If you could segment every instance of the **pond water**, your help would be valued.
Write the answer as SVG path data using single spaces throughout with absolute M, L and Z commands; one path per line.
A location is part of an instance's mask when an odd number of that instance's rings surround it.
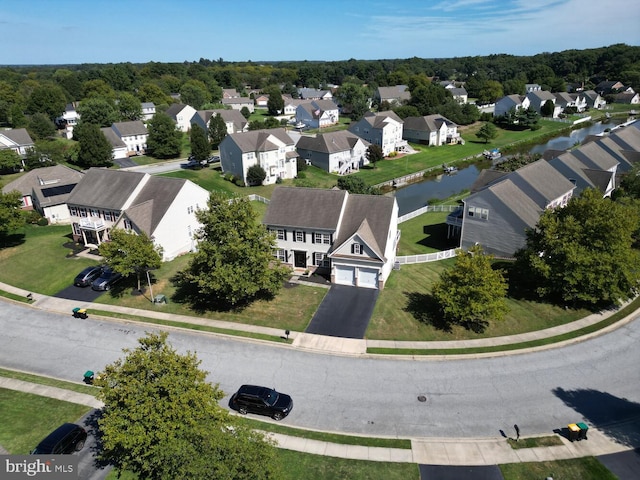
M 476 165 L 471 165 L 452 175 L 441 175 L 434 179 L 425 180 L 421 182 L 411 184 L 405 187 L 398 189 L 394 192 L 398 204 L 400 216 L 408 213 L 424 206 L 431 200 L 436 199 L 440 200 L 448 198 L 470 188 L 479 175 L 480 171 Z M 529 150 L 530 153 L 542 153 L 548 149 L 565 150 L 582 141 L 589 135 L 596 135 L 622 122 L 622 120 L 616 119 L 607 123 L 599 122 L 584 128 L 573 130 L 568 136 L 558 137 L 536 146 Z

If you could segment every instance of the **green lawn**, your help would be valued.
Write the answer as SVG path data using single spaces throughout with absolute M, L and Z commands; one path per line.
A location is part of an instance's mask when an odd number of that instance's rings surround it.
M 0 444 L 12 454 L 28 454 L 45 437 L 63 423 L 68 422 L 74 423 L 89 411 L 89 407 L 22 392 L 4 389 L 0 389 L 0 440 Z
M 505 480 L 539 480 L 551 477 L 555 480 L 617 480 L 618 477 L 614 475 L 594 457 L 584 457 L 582 458 L 555 461 L 506 464 L 500 465 L 500 469 Z
M 398 227 L 401 231 L 401 235 L 397 256 L 403 256 L 424 254 L 456 248 L 458 246 L 457 241 L 448 241 L 446 237 L 447 233 L 446 218 L 449 212 L 435 212 L 424 214 L 402 223 Z

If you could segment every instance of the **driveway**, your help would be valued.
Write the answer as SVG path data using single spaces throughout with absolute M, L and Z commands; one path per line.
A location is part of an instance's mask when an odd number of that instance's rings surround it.
M 420 475 L 420 480 L 503 480 L 503 477 L 498 466 L 450 466 L 428 465 L 419 465 Z
M 640 448 L 635 448 L 637 449 L 606 455 L 596 457 L 603 465 L 620 479 L 632 479 L 636 477 L 640 471 Z
M 338 337 L 363 339 L 379 293 L 378 289 L 372 289 L 338 285 L 333 285 L 323 300 L 305 332 L 308 333 Z
M 106 292 L 100 291 L 96 291 L 90 287 L 77 287 L 71 284 L 70 286 L 60 291 L 54 295 L 54 297 L 75 300 L 79 302 L 92 302 L 96 300 L 99 296 Z

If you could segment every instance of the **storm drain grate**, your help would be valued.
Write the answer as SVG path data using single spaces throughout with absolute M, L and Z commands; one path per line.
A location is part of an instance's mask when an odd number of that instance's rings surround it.
M 427 397 L 423 395 L 419 395 L 417 398 L 419 402 L 425 402 L 427 401 Z

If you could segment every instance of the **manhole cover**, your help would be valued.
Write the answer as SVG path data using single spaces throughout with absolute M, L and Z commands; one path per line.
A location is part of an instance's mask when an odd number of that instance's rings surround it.
M 419 402 L 425 402 L 427 401 L 427 397 L 423 395 L 419 395 L 417 398 Z

